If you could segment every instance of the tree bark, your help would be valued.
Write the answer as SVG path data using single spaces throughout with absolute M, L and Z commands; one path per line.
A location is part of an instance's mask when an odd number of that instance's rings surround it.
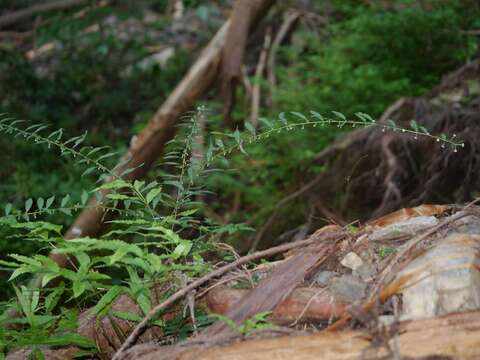
M 305 336 L 288 336 L 239 342 L 238 341 L 228 345 L 210 347 L 206 346 L 186 349 L 174 358 L 181 360 L 192 359 L 192 355 L 197 359 L 221 360 L 219 359 L 242 360 L 285 359 L 294 360 L 320 359 L 327 360 L 380 359 L 473 359 L 480 359 L 480 312 L 472 312 L 448 315 L 444 317 L 406 322 L 390 327 L 391 334 L 364 330 L 335 332 L 322 332 Z M 160 347 L 156 348 L 152 347 L 135 357 L 136 360 L 142 360 L 165 359 L 165 350 Z M 125 360 L 134 358 L 127 356 Z

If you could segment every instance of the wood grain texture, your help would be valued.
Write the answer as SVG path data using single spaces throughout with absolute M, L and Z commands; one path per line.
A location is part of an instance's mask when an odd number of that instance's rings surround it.
M 200 360 L 278 360 L 310 360 L 314 359 L 331 360 L 390 359 L 386 349 L 380 346 L 373 346 L 372 338 L 368 332 L 362 331 L 345 331 L 336 333 L 322 332 L 306 336 L 285 336 L 274 338 L 237 342 L 229 345 L 207 348 L 196 348 L 194 358 Z M 400 323 L 396 337 L 391 339 L 391 344 L 396 343 L 402 358 L 415 359 L 444 359 L 467 360 L 480 359 L 480 312 L 452 314 L 446 317 Z M 150 351 L 146 351 L 143 355 L 138 356 L 136 360 L 149 360 L 158 359 L 164 350 L 160 349 L 153 351 L 150 346 Z M 192 359 L 193 352 L 189 349 L 176 356 L 176 360 L 183 360 Z

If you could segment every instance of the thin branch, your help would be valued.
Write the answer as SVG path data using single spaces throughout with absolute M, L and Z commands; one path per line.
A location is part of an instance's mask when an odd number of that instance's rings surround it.
M 193 290 L 203 285 L 212 279 L 224 274 L 229 271 L 249 262 L 291 250 L 295 248 L 304 247 L 318 242 L 321 238 L 313 236 L 308 239 L 292 243 L 282 245 L 258 252 L 242 257 L 231 263 L 217 269 L 194 281 L 185 287 L 179 290 L 167 299 L 153 308 L 135 328 L 117 352 L 113 358 L 113 360 L 121 360 L 123 353 L 133 345 L 147 328 L 149 323 L 152 319 L 156 318 L 159 312 L 167 308 L 180 299 L 184 297 Z
M 270 227 L 277 215 L 282 206 L 294 199 L 303 194 L 317 184 L 321 180 L 322 176 L 320 174 L 311 181 L 298 190 L 284 198 L 276 205 L 274 210 L 267 221 L 262 227 L 261 229 L 257 231 L 255 238 L 251 247 L 250 251 L 255 251 L 267 229 Z
M 258 123 L 258 117 L 260 105 L 261 87 L 260 83 L 264 72 L 271 43 L 271 28 L 268 28 L 265 37 L 264 42 L 259 58 L 258 63 L 255 74 L 255 82 L 253 86 L 250 118 L 250 122 L 252 123 L 253 127 L 257 127 Z
M 293 26 L 300 17 L 301 13 L 298 11 L 294 11 L 286 15 L 285 19 L 275 37 L 273 41 L 267 62 L 267 75 L 270 85 L 270 97 L 276 84 L 275 66 L 276 60 L 276 54 L 278 49 Z
M 12 25 L 16 23 L 27 19 L 33 17 L 38 14 L 55 10 L 64 10 L 73 7 L 79 6 L 88 1 L 86 0 L 59 0 L 55 1 L 34 5 L 28 8 L 12 12 L 7 13 L 1 16 L 0 17 L 0 28 L 4 28 Z

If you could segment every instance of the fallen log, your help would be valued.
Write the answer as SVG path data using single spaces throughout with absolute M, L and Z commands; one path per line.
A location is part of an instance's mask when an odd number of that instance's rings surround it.
M 267 306 L 274 307 L 278 300 L 289 294 L 289 288 L 284 286 L 279 279 L 283 276 L 289 276 L 290 288 L 303 279 L 308 270 L 320 265 L 320 261 L 325 259 L 335 248 L 336 241 L 344 237 L 342 230 L 326 228 L 318 231 L 306 240 L 283 245 L 248 255 L 213 271 L 201 278 L 194 281 L 159 304 L 160 293 L 165 290 L 160 287 L 151 289 L 151 301 L 154 307 L 148 317 L 135 327 L 134 322 L 117 317 L 114 312 L 130 313 L 134 316 L 140 317 L 142 312 L 134 300 L 126 295 L 122 295 L 114 301 L 111 310 L 106 316 L 98 317 L 93 312 L 94 308 L 89 309 L 80 314 L 77 333 L 94 341 L 98 349 L 96 356 L 102 359 L 110 359 L 121 345 L 133 343 L 138 340 L 145 342 L 154 340 L 161 332 L 158 328 L 146 326 L 150 321 L 160 310 L 164 311 L 160 317 L 164 320 L 171 319 L 179 309 L 174 309 L 169 312 L 168 307 L 191 291 L 243 264 L 262 258 L 297 249 L 297 253 L 293 256 L 277 265 L 271 277 L 265 279 L 263 287 L 258 290 L 251 292 L 250 296 L 241 296 L 235 299 L 235 304 L 244 304 L 238 308 L 244 309 L 236 315 L 235 319 L 240 322 L 253 315 L 255 310 L 260 311 L 268 310 Z M 43 348 L 42 351 L 46 354 L 48 359 L 71 359 L 79 348 L 72 346 L 59 349 Z M 7 360 L 14 360 L 27 358 L 32 350 L 28 348 L 21 348 L 8 354 Z M 222 324 L 215 323 L 212 327 L 206 329 L 211 335 L 218 334 L 218 329 L 222 330 Z M 263 300 L 259 306 L 253 303 L 255 309 L 250 309 L 252 299 Z M 303 256 L 304 264 L 297 266 Z M 265 288 L 269 289 L 268 293 L 263 293 Z M 203 331 L 201 335 L 207 334 Z
M 195 359 L 224 360 L 250 360 L 279 359 L 300 360 L 315 359 L 330 360 L 387 359 L 397 358 L 408 359 L 460 359 L 467 360 L 480 358 L 480 312 L 477 311 L 424 320 L 410 321 L 399 323 L 381 331 L 362 331 L 322 332 L 306 336 L 283 336 L 275 338 L 252 340 L 208 348 L 207 346 L 197 347 L 193 350 L 187 348 L 175 358 L 179 360 Z M 163 357 L 164 349 L 151 347 L 142 353 L 137 352 L 136 360 L 157 360 Z
M 289 294 L 309 273 L 332 255 L 337 246 L 337 241 L 345 236 L 343 232 L 335 231 L 330 232 L 319 230 L 301 243 L 308 246 L 295 253 L 291 258 L 277 266 L 271 275 L 265 279 L 253 290 L 236 303 L 225 315 L 239 325 L 257 313 L 271 310 Z M 295 242 L 247 255 L 208 274 L 201 278 L 194 281 L 171 296 L 166 300 L 153 308 L 139 324 L 135 327 L 112 359 L 117 360 L 124 359 L 126 353 L 137 341 L 142 334 L 148 327 L 149 322 L 153 319 L 163 310 L 188 293 L 212 279 L 225 273 L 227 269 L 232 269 L 249 261 L 271 255 L 277 252 L 297 248 L 300 242 Z M 214 337 L 223 337 L 236 333 L 222 321 L 217 321 L 199 334 L 195 341 L 200 341 Z
M 239 324 L 242 324 L 248 319 L 258 313 L 274 310 L 276 306 L 288 297 L 294 289 L 302 283 L 306 276 L 319 266 L 335 252 L 336 248 L 336 242 L 331 240 L 323 241 L 300 250 L 287 261 L 279 265 L 275 268 L 270 276 L 260 282 L 258 286 L 232 305 L 224 315 Z M 236 331 L 223 321 L 218 321 L 212 325 L 201 333 L 198 337 L 206 339 L 216 336 L 227 336 L 235 333 Z M 343 238 L 341 231 L 337 236 L 339 239 Z M 310 238 L 314 238 L 320 235 L 314 234 Z
M 271 321 L 277 324 L 287 324 L 309 321 L 317 321 L 327 320 L 338 317 L 344 314 L 349 304 L 335 300 L 332 293 L 327 288 L 313 288 L 303 287 L 296 289 L 278 305 L 274 309 L 271 317 Z M 215 313 L 223 315 L 243 297 L 250 291 L 246 289 L 231 289 L 223 287 L 214 289 L 207 294 L 206 301 L 209 310 Z

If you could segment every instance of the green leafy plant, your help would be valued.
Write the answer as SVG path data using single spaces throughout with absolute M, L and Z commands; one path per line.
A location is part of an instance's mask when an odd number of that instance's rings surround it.
M 398 252 L 398 249 L 394 247 L 385 246 L 381 246 L 378 250 L 377 252 L 381 259 L 385 258 L 390 255 L 395 253 Z
M 256 314 L 241 324 L 238 324 L 234 321 L 227 317 L 219 314 L 212 315 L 212 317 L 222 321 L 234 330 L 239 332 L 243 336 L 248 336 L 257 331 L 265 330 L 274 329 L 275 326 L 268 321 L 268 318 L 271 314 L 271 312 L 262 312 Z
M 215 165 L 228 163 L 227 157 L 236 152 L 246 154 L 249 145 L 289 131 L 334 126 L 338 128 L 348 127 L 376 127 L 383 131 L 399 131 L 410 136 L 426 136 L 455 151 L 463 146 L 463 142 L 453 137 L 431 134 L 413 121 L 410 128 L 398 128 L 394 122 L 378 123 L 367 114 L 357 112 L 355 119 L 349 119 L 341 113 L 333 111 L 332 116 L 324 116 L 314 111 L 307 115 L 298 112 L 280 113 L 277 121 L 262 119 L 263 128 L 259 131 L 246 123 L 246 132 L 215 133 L 210 136 L 202 159 L 193 158 L 193 142 L 198 133 L 198 119 L 206 114 L 205 107 L 200 107 L 186 118 L 184 129 L 180 132 L 185 138 L 177 137 L 166 157 L 173 173 L 164 173 L 157 181 L 148 182 L 141 180 L 127 181 L 122 177 L 133 170 L 128 168 L 120 172 L 118 166 L 112 169 L 104 162 L 116 154 L 107 148 L 95 148 L 85 145 L 86 134 L 64 140 L 62 129 L 45 134 L 47 127 L 43 125 L 22 126 L 22 122 L 8 118 L 0 118 L 0 131 L 59 151 L 60 155 L 69 158 L 86 168 L 82 176 L 92 176 L 98 172 L 97 181 L 102 184 L 89 191 L 83 191 L 79 201 L 73 201 L 69 194 L 27 199 L 20 209 L 9 203 L 4 206 L 4 216 L 0 218 L 0 225 L 14 230 L 13 238 L 38 243 L 43 251 L 31 256 L 11 254 L 8 260 L 0 260 L 0 265 L 12 271 L 9 281 L 17 283 L 29 274 L 42 279 L 39 289 L 14 285 L 17 301 L 8 305 L 7 309 L 14 309 L 22 315 L 14 320 L 22 324 L 22 331 L 3 329 L 0 346 L 4 349 L 21 346 L 34 346 L 74 344 L 89 351 L 94 351 L 91 343 L 72 332 L 79 305 L 90 306 L 89 316 L 106 316 L 117 298 L 124 293 L 136 301 L 143 313 L 148 314 L 152 307 L 151 293 L 159 284 L 172 283 L 171 291 L 181 287 L 184 280 L 197 278 L 209 271 L 211 266 L 203 259 L 206 252 L 214 252 L 218 234 L 235 232 L 246 228 L 235 224 L 220 225 L 203 215 L 201 205 L 195 198 L 205 193 L 203 178 Z M 97 206 L 108 212 L 114 212 L 120 217 L 109 221 L 110 230 L 100 238 L 79 237 L 68 241 L 63 238 L 61 225 L 42 220 L 42 216 L 62 213 L 68 216 L 90 206 L 87 199 L 96 195 Z M 266 321 L 267 313 L 260 313 L 235 328 L 243 335 L 270 326 Z M 46 255 L 52 250 L 67 257 L 72 268 L 62 268 Z M 135 321 L 141 320 L 138 314 L 116 313 L 120 317 Z M 61 341 L 54 344 L 48 334 L 59 333 Z M 60 280 L 60 286 L 53 289 L 46 287 L 53 280 Z M 59 321 L 68 324 L 69 332 L 58 326 Z M 156 320 L 153 325 L 165 326 L 164 322 Z M 60 299 L 64 299 L 59 310 Z M 21 334 L 32 334 L 23 338 Z

